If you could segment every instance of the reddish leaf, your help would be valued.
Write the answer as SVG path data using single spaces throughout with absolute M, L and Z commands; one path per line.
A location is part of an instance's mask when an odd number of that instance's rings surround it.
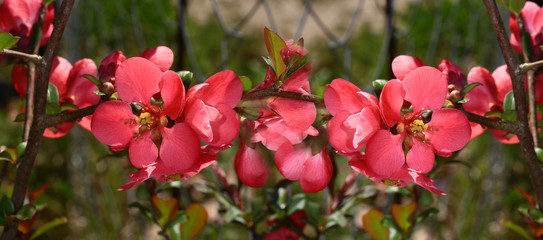
M 169 221 L 172 221 L 175 217 L 178 211 L 177 199 L 175 198 L 168 199 L 166 200 L 159 197 L 155 195 L 154 197 L 153 195 L 151 200 L 154 206 L 158 211 L 159 216 L 157 217 L 159 222 L 162 226 L 166 225 Z
M 413 214 L 417 207 L 417 203 L 413 201 L 413 203 L 404 206 L 397 204 L 393 204 L 391 210 L 392 216 L 395 222 L 404 232 L 404 233 L 408 230 L 411 225 L 411 223 L 409 220 L 410 216 Z
M 533 207 L 537 206 L 536 205 L 536 203 L 534 197 L 527 193 L 523 190 L 520 188 L 516 186 L 514 186 L 516 190 L 520 193 L 530 202 Z
M 276 74 L 277 80 L 286 70 L 286 66 L 282 58 L 281 54 L 281 50 L 287 48 L 285 41 L 279 36 L 274 32 L 265 27 L 264 32 L 264 38 L 268 53 L 272 61 L 274 70 Z
M 188 217 L 188 221 L 180 224 L 180 231 L 182 240 L 189 239 L 193 238 L 199 234 L 206 224 L 207 220 L 207 212 L 205 208 L 201 205 L 197 203 L 192 203 L 186 210 L 186 214 Z
M 372 209 L 362 217 L 362 221 L 365 229 L 367 233 L 371 236 L 372 239 L 377 240 L 385 239 L 389 239 L 389 229 L 382 224 L 382 222 L 384 218 L 384 216 L 382 212 L 376 209 Z
M 46 184 L 39 189 L 33 192 L 32 193 L 29 198 L 29 202 L 32 204 L 33 204 L 36 198 L 47 189 L 50 185 L 50 183 L 48 183 Z

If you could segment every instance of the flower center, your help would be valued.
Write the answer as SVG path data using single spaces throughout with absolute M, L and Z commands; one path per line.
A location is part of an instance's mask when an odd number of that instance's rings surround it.
M 152 115 L 151 113 L 147 112 L 143 112 L 135 119 L 136 123 L 147 126 L 147 128 L 151 128 L 157 123 L 158 119 L 158 118 Z
M 418 119 L 416 120 L 414 120 L 409 126 L 409 130 L 414 134 L 416 134 L 420 132 L 424 131 L 428 129 L 428 125 L 423 122 L 425 121 Z
M 400 180 L 385 179 L 381 179 L 381 182 L 386 185 L 389 186 L 394 186 L 399 183 L 400 183 Z

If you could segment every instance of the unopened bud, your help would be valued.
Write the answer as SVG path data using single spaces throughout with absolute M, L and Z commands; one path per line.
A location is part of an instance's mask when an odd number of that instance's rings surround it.
M 454 84 L 449 84 L 448 87 L 448 92 L 453 92 L 451 91 L 456 90 L 456 88 Z
M 104 82 L 102 85 L 101 90 L 102 92 L 109 96 L 116 92 L 115 87 L 111 82 L 107 81 L 109 82 Z
M 457 90 L 454 90 L 449 93 L 447 98 L 452 102 L 457 102 L 462 99 L 462 94 L 461 92 Z

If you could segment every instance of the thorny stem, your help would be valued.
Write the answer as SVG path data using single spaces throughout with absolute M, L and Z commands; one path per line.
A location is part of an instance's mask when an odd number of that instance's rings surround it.
M 259 89 L 251 91 L 246 93 L 242 96 L 242 100 L 251 100 L 268 97 L 272 97 L 272 96 L 304 101 L 311 102 L 324 107 L 324 101 L 320 99 L 316 96 L 311 94 L 306 94 L 295 92 L 281 90 L 277 88 L 273 87 L 269 87 L 267 88 Z
M 496 4 L 494 0 L 483 0 L 488 13 L 498 41 L 501 50 L 513 83 L 513 91 L 515 100 L 515 104 L 518 120 L 519 130 L 517 134 L 526 162 L 532 184 L 537 198 L 538 204 L 541 208 L 543 205 L 543 169 L 535 153 L 533 138 L 529 128 L 527 108 L 525 100 L 524 85 L 523 77 L 518 68 L 518 64 L 510 46 L 507 35 Z
M 56 53 L 72 8 L 75 0 L 64 0 L 61 5 L 49 43 L 46 48 L 42 61 L 37 65 L 38 77 L 36 85 L 36 93 L 33 123 L 30 129 L 29 137 L 26 149 L 20 159 L 17 167 L 15 180 L 12 197 L 15 212 L 17 212 L 23 205 L 35 159 L 37 155 L 41 137 L 45 128 L 44 114 L 45 114 L 46 99 L 50 73 L 53 59 Z M 18 219 L 6 225 L 0 239 L 5 240 L 15 239 L 18 227 Z

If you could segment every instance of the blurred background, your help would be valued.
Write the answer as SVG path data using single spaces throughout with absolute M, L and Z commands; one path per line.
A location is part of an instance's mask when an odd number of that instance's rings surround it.
M 427 64 L 437 67 L 443 58 L 452 61 L 467 73 L 473 66 L 483 66 L 491 71 L 504 63 L 482 1 L 462 0 L 343 0 L 339 1 L 323 0 L 116 0 L 79 0 L 75 4 L 58 53 L 73 63 L 82 58 L 91 58 L 98 66 L 102 59 L 114 51 L 122 50 L 127 57 L 136 56 L 147 48 L 162 45 L 171 48 L 176 55 L 172 71 L 187 70 L 194 72 L 195 79 L 200 82 L 222 69 L 232 69 L 237 75 L 250 77 L 255 85 L 263 80 L 267 67 L 261 56 L 267 55 L 263 39 L 263 30 L 266 26 L 287 40 L 302 38 L 314 64 L 310 83 L 313 91 L 337 78 L 349 80 L 365 91 L 372 92 L 371 80 L 391 78 L 390 63 L 395 56 L 404 54 L 418 57 Z M 67 136 L 57 139 L 43 139 L 31 181 L 30 192 L 48 183 L 52 184 L 36 201 L 48 205 L 39 221 L 45 222 L 58 217 L 67 217 L 68 222 L 42 235 L 40 239 L 159 239 L 156 228 L 134 208 L 127 205 L 137 200 L 139 190 L 117 191 L 133 170 L 125 152 L 112 153 L 88 132 L 77 126 Z M 511 239 L 519 236 L 500 224 L 505 219 L 522 225 L 523 221 L 516 209 L 530 205 L 515 189 L 515 185 L 531 194 L 531 187 L 519 146 L 499 144 L 488 132 L 469 143 L 465 149 L 451 159 L 439 159 L 433 175 L 446 196 L 432 196 L 426 192 L 426 206 L 437 207 L 440 211 L 415 229 L 414 239 Z M 11 62 L 6 60 L 0 68 L 0 145 L 14 147 L 21 141 L 22 125 L 13 121 L 22 108 L 22 101 L 14 91 L 10 76 Z M 216 216 L 219 207 L 215 200 L 196 196 L 193 201 L 203 202 L 211 216 L 199 239 L 247 239 L 248 235 L 241 226 L 225 222 Z M 354 228 L 341 228 L 330 232 L 326 237 L 368 239 L 360 225 L 360 214 L 371 206 L 384 207 L 383 197 L 373 197 L 362 202 L 354 212 Z M 236 147 L 221 154 L 219 164 L 225 168 L 231 183 L 238 184 L 233 167 Z M 2 189 L 9 189 L 16 169 L 2 163 Z M 350 173 L 346 158 L 337 157 L 337 164 L 341 177 Z M 357 187 L 374 184 L 360 175 L 357 180 Z M 508 12 L 499 5 L 504 23 L 508 26 Z M 267 184 L 272 186 L 283 178 L 277 174 Z M 212 174 L 205 170 L 197 177 L 212 179 Z M 307 194 L 319 202 L 325 193 Z M 260 196 L 264 190 L 256 189 L 252 196 Z M 181 183 L 189 189 L 190 181 Z M 273 166 L 272 154 L 268 161 Z

